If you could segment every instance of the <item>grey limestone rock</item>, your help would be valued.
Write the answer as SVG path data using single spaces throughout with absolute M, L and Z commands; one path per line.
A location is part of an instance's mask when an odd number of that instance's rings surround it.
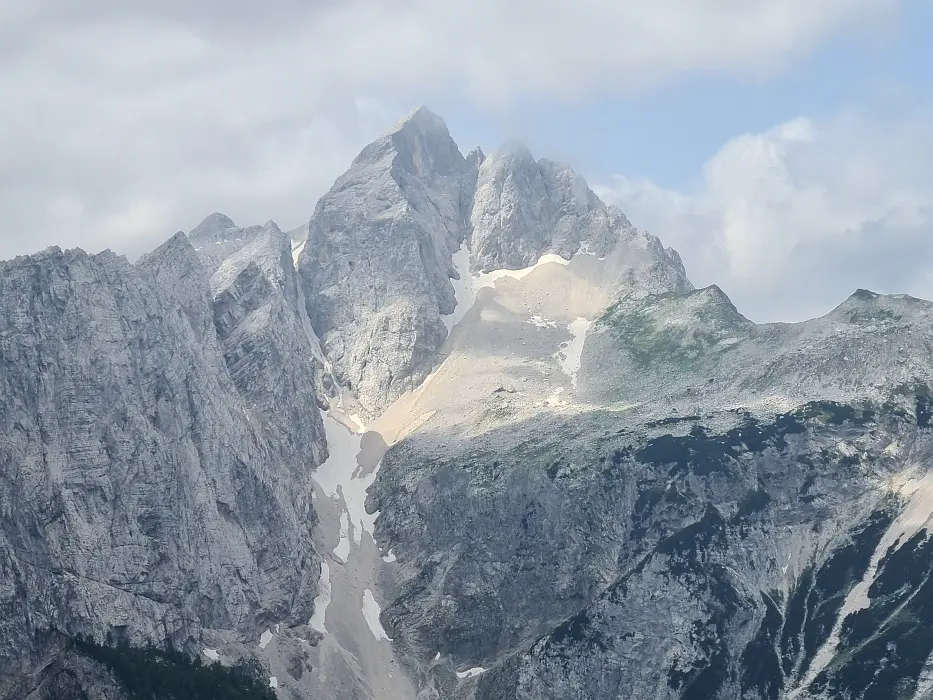
M 505 145 L 493 154 L 481 159 L 471 216 L 471 234 L 472 269 L 484 272 L 496 269 L 520 269 L 533 264 L 544 254 L 553 253 L 569 258 L 581 250 L 603 256 L 613 248 L 621 233 L 632 230 L 630 222 L 617 210 L 613 212 L 590 190 L 582 177 L 569 168 L 545 159 L 536 161 L 524 145 L 512 142 Z
M 765 420 L 727 411 L 653 421 L 648 413 L 599 412 L 508 426 L 470 441 L 447 458 L 438 458 L 431 436 L 412 437 L 386 454 L 370 504 L 381 509 L 376 535 L 396 552 L 401 577 L 396 596 L 382 614 L 389 633 L 422 672 L 421 685 L 450 688 L 439 697 L 509 698 L 668 698 L 672 700 L 753 698 L 882 697 L 893 687 L 919 691 L 921 672 L 933 650 L 925 629 L 927 574 L 908 574 L 890 550 L 873 574 L 870 565 L 896 541 L 913 498 L 877 488 L 917 460 L 929 461 L 933 452 L 927 417 L 909 392 L 881 404 L 814 402 Z M 864 578 L 874 582 L 866 610 L 845 628 L 831 664 L 818 674 L 817 657 L 854 586 Z M 900 562 L 913 561 L 924 573 L 932 566 L 926 536 L 905 527 Z M 477 676 L 457 682 L 452 672 L 481 669 Z
M 0 603 L 5 611 L 0 622 L 0 667 L 16 670 L 42 653 L 37 640 L 47 631 L 143 644 L 171 639 L 179 646 L 196 644 L 205 630 L 216 630 L 236 640 L 254 640 L 268 623 L 304 624 L 310 616 L 320 567 L 309 540 L 314 518 L 304 481 L 295 482 L 296 466 L 281 461 L 291 451 L 257 419 L 231 379 L 216 332 L 207 273 L 185 236 L 179 234 L 134 266 L 109 251 L 97 255 L 54 249 L 0 264 L 0 539 Z M 324 454 L 308 433 L 306 455 Z
M 356 393 L 366 411 L 377 414 L 403 392 L 414 388 L 427 375 L 434 353 L 447 334 L 439 315 L 453 313 L 455 298 L 450 279 L 455 273 L 451 258 L 467 235 L 468 206 L 476 169 L 462 157 L 441 119 L 422 107 L 360 153 L 349 169 L 318 202 L 310 222 L 307 243 L 298 260 L 310 319 L 340 382 Z
M 356 395 L 370 415 L 378 415 L 401 394 L 418 386 L 430 370 L 436 351 L 447 335 L 441 316 L 452 314 L 457 301 L 450 281 L 472 273 L 529 267 L 550 252 L 568 259 L 582 252 L 604 257 L 621 244 L 628 247 L 633 257 L 626 279 L 619 279 L 620 295 L 692 290 L 677 252 L 664 248 L 656 237 L 637 231 L 616 207 L 607 207 L 571 169 L 544 159 L 536 161 L 522 144 L 509 143 L 488 157 L 478 148 L 464 159 L 440 118 L 422 107 L 364 150 L 316 206 L 298 262 L 310 318 L 339 383 Z M 463 246 L 469 247 L 469 269 L 456 270 L 451 258 Z
M 238 227 L 230 218 L 223 214 L 216 212 L 207 217 L 197 226 L 188 233 L 189 239 L 197 251 L 200 258 L 211 273 L 215 271 L 223 261 L 246 245 L 262 232 L 263 227 L 256 225 L 245 227 Z
M 326 442 L 319 407 L 325 397 L 322 385 L 323 358 L 306 313 L 303 294 L 293 264 L 290 237 L 270 222 L 258 236 L 224 262 L 212 277 L 214 322 L 233 381 L 247 402 L 252 419 L 264 423 L 266 432 L 275 435 L 279 461 L 291 476 L 297 494 L 309 494 L 312 489 L 310 479 L 311 470 L 326 460 Z
M 318 203 L 307 225 L 284 234 L 274 223 L 243 228 L 218 213 L 131 265 L 120 256 L 54 249 L 0 264 L 0 698 L 39 700 L 73 692 L 104 700 L 124 700 L 105 669 L 61 651 L 61 635 L 90 634 L 100 641 L 176 644 L 196 653 L 209 637 L 225 660 L 258 654 L 263 672 L 277 677 L 279 697 L 311 698 L 339 679 L 340 694 L 363 699 L 412 682 L 419 700 L 538 700 L 636 698 L 667 700 L 923 700 L 933 691 L 933 545 L 927 530 L 933 519 L 933 303 L 859 290 L 826 316 L 799 324 L 752 324 L 717 286 L 694 290 L 679 255 L 597 198 L 579 175 L 514 143 L 463 157 L 441 119 L 422 107 L 364 149 Z M 387 411 L 385 434 L 348 432 L 347 394 L 356 395 L 364 422 Z M 312 506 L 312 474 L 339 481 L 338 497 Z M 492 271 L 525 270 L 550 253 L 564 259 L 489 286 Z M 458 303 L 475 304 L 448 336 L 446 322 Z M 359 507 L 369 483 L 367 507 L 376 520 L 372 542 Z M 327 614 L 308 627 L 319 585 Z M 256 651 L 260 632 L 277 630 L 267 649 Z M 332 445 L 326 445 L 320 409 L 327 407 Z

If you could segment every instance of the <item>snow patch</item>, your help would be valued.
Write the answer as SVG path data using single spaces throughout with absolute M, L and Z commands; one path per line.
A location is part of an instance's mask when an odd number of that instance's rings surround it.
M 211 649 L 205 648 L 202 652 L 204 656 L 213 661 L 219 661 L 220 657 L 216 649 Z
M 391 641 L 391 639 L 387 634 L 382 626 L 379 618 L 381 610 L 370 589 L 366 588 L 363 594 L 362 613 L 372 633 L 377 640 L 382 640 Z
M 589 249 L 588 245 L 584 243 L 576 253 L 578 255 L 586 255 L 595 257 L 597 260 L 601 261 L 606 259 L 605 256 L 599 256 L 596 252 Z
M 388 563 L 394 563 L 397 559 L 395 555 L 391 549 L 382 557 L 384 561 Z
M 441 653 L 439 652 L 437 652 L 434 658 L 434 661 L 436 661 L 440 659 L 441 657 Z
M 870 606 L 868 592 L 874 582 L 880 562 L 885 555 L 898 549 L 922 529 L 927 528 L 928 532 L 933 524 L 933 473 L 928 473 L 920 478 L 914 478 L 909 470 L 904 470 L 892 485 L 891 490 L 909 498 L 906 506 L 885 533 L 874 551 L 867 570 L 861 581 L 848 594 L 841 608 L 829 637 L 817 653 L 805 678 L 792 698 L 812 682 L 833 658 L 839 643 L 843 623 L 848 616 Z
M 558 359 L 562 370 L 571 380 L 571 386 L 576 389 L 577 383 L 577 375 L 581 365 L 584 346 L 587 333 L 592 322 L 584 317 L 579 317 L 567 326 L 571 334 L 571 340 L 561 345 L 561 349 L 555 355 Z
M 557 326 L 556 321 L 545 319 L 538 315 L 533 315 L 528 322 L 529 323 L 539 328 L 556 328 Z
M 480 289 L 487 287 L 494 288 L 497 280 L 507 277 L 518 280 L 522 279 L 540 266 L 552 263 L 563 265 L 568 265 L 569 261 L 557 254 L 548 254 L 541 256 L 534 265 L 518 270 L 501 269 L 475 275 L 470 272 L 470 254 L 465 241 L 460 248 L 452 257 L 452 264 L 459 276 L 458 280 L 451 279 L 454 290 L 456 304 L 453 313 L 440 316 L 449 333 L 466 314 L 475 302 L 476 296 Z
M 349 516 L 347 512 L 343 511 L 340 516 L 340 528 L 339 533 L 340 539 L 337 546 L 333 551 L 334 555 L 339 558 L 341 562 L 345 563 L 348 561 L 351 548 L 349 534 Z
M 293 260 L 293 264 L 297 266 L 299 257 L 304 248 L 306 244 L 306 241 L 303 241 L 297 245 L 293 247 L 292 254 Z
M 363 422 L 361 417 L 357 414 L 353 414 L 348 417 L 357 427 L 356 434 L 362 434 L 366 432 L 367 428 Z
M 547 254 L 540 257 L 537 263 L 529 267 L 517 270 L 500 269 L 478 275 L 473 278 L 474 282 L 473 287 L 476 292 L 483 287 L 494 287 L 497 280 L 506 277 L 519 280 L 526 276 L 539 267 L 546 264 L 553 263 L 567 266 L 570 262 L 559 255 L 553 254 Z
M 457 677 L 461 679 L 478 676 L 486 671 L 486 669 L 481 667 L 475 667 L 462 672 L 456 672 Z
M 262 633 L 259 643 L 259 648 L 264 650 L 271 641 L 273 637 L 272 631 L 268 629 Z
M 342 487 L 342 491 L 349 520 L 352 529 L 353 543 L 357 546 L 361 545 L 363 532 L 367 532 L 374 539 L 375 520 L 378 516 L 378 511 L 371 514 L 366 511 L 365 504 L 368 489 L 374 482 L 381 465 L 381 460 L 366 477 L 355 477 Z
M 472 306 L 475 299 L 475 291 L 474 284 L 469 267 L 469 250 L 464 240 L 459 250 L 452 257 L 452 264 L 459 276 L 459 280 L 451 278 L 455 299 L 455 307 L 453 313 L 446 315 L 441 315 L 441 319 L 444 323 L 449 333 L 458 322 L 462 319 Z
M 309 623 L 312 628 L 323 634 L 327 633 L 325 626 L 326 609 L 331 601 L 332 594 L 330 580 L 329 576 L 330 572 L 329 567 L 326 561 L 322 561 L 322 567 L 319 582 L 319 594 L 314 601 L 314 611 Z
M 359 426 L 355 431 L 339 421 L 328 412 L 322 412 L 329 453 L 329 457 L 314 473 L 313 478 L 329 498 L 342 502 L 344 509 L 340 517 L 340 541 L 333 553 L 344 562 L 348 561 L 351 541 L 356 547 L 361 545 L 363 531 L 373 535 L 377 513 L 367 513 L 365 505 L 367 491 L 376 478 L 381 462 L 366 476 L 357 476 L 359 467 L 357 459 L 361 449 L 362 434 L 367 430 L 360 422 L 354 421 Z
M 277 677 L 273 676 L 271 676 L 269 682 L 269 687 L 275 689 L 279 686 L 278 685 Z
M 361 436 L 349 429 L 328 412 L 321 411 L 329 455 L 325 462 L 318 467 L 313 474 L 314 479 L 328 497 L 334 499 L 339 499 L 341 487 L 352 480 L 353 476 L 357 469 L 357 456 L 360 451 Z

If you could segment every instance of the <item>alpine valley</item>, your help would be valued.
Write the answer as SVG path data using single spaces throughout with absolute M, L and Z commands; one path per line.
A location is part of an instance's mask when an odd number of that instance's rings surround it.
M 572 170 L 510 142 L 492 154 L 462 154 L 440 118 L 421 107 L 367 147 L 317 203 L 307 226 L 285 233 L 274 223 L 243 227 L 216 213 L 134 263 L 117 254 L 51 249 L 0 264 L 0 699 L 271 698 L 286 700 L 921 700 L 933 694 L 933 303 L 859 290 L 824 317 L 796 324 L 754 324 L 717 287 L 693 288 L 678 254 L 604 204 Z

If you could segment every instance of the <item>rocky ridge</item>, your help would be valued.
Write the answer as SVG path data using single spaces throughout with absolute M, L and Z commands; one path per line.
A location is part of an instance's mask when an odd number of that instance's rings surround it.
M 210 660 L 259 659 L 280 697 L 521 699 L 639 697 L 683 699 L 925 698 L 933 687 L 927 594 L 932 566 L 926 528 L 933 514 L 929 472 L 933 333 L 930 302 L 860 290 L 825 317 L 798 324 L 754 324 L 717 287 L 694 290 L 678 254 L 601 202 L 571 169 L 530 155 L 519 143 L 463 157 L 441 119 L 422 107 L 364 149 L 317 206 L 306 228 L 283 234 L 273 223 L 241 229 L 218 213 L 134 266 L 114 255 L 50 252 L 4 264 L 0 282 L 20 306 L 4 308 L 3 349 L 7 434 L 35 425 L 3 451 L 5 512 L 0 577 L 10 607 L 22 585 L 53 593 L 26 603 L 0 629 L 17 653 L 3 660 L 26 668 L 49 649 L 28 641 L 33 629 L 125 635 L 137 643 L 169 636 Z M 48 584 L 78 572 L 106 580 L 85 542 L 127 558 L 156 546 L 131 528 L 129 545 L 109 533 L 158 501 L 158 542 L 172 544 L 143 574 L 111 575 L 123 622 L 104 612 L 94 587 L 68 588 L 92 610 L 58 612 L 66 595 Z M 119 401 L 128 401 L 143 427 L 74 454 L 52 446 L 95 432 Z M 25 381 L 75 364 L 55 343 L 61 340 L 95 369 L 91 381 L 50 384 L 43 404 Z M 58 533 L 59 511 L 37 520 L 22 508 L 38 504 L 36 481 L 89 522 Z M 151 590 L 151 571 L 194 580 L 192 591 Z M 130 448 L 154 457 L 127 483 L 128 459 L 109 456 Z M 42 555 L 48 578 L 23 577 L 46 541 L 68 543 Z M 185 523 L 208 556 L 195 557 L 176 524 Z M 154 397 L 148 376 L 166 374 L 168 388 Z M 50 424 L 47 412 L 66 404 L 69 414 Z M 79 490 L 65 477 L 85 473 Z M 219 592 L 198 596 L 209 581 Z
M 309 316 L 340 383 L 354 392 L 368 418 L 379 414 L 398 397 L 418 386 L 429 373 L 435 354 L 447 335 L 443 318 L 455 313 L 455 283 L 471 273 L 528 268 L 550 253 L 568 259 L 580 251 L 604 256 L 621 240 L 642 236 L 617 209 L 604 205 L 574 171 L 546 160 L 535 161 L 525 147 L 511 143 L 487 157 L 479 148 L 464 159 L 440 118 L 421 107 L 360 153 L 350 168 L 317 203 L 299 259 Z M 683 268 L 677 255 L 652 239 L 650 254 L 683 277 Z M 454 261 L 461 252 L 469 264 L 461 270 Z
M 93 255 L 55 249 L 2 264 L 0 275 L 4 308 L 0 344 L 3 360 L 0 421 L 4 427 L 0 467 L 0 561 L 3 607 L 0 697 L 22 697 L 32 681 L 29 669 L 65 635 L 85 634 L 100 641 L 162 644 L 168 639 L 181 647 L 256 639 L 269 623 L 306 624 L 312 613 L 321 563 L 310 542 L 315 521 L 307 472 L 326 449 L 309 433 L 303 445 L 288 445 L 233 383 L 215 327 L 207 272 L 184 235 L 178 235 L 135 265 L 109 252 Z

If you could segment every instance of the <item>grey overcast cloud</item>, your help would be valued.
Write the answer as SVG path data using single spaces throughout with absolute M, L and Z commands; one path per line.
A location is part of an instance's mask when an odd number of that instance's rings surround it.
M 879 72 L 865 90 L 844 94 L 839 87 L 859 78 L 856 59 L 865 54 L 933 58 L 911 27 L 929 20 L 931 3 L 890 0 L 614 0 L 475 0 L 469 3 L 422 0 L 321 2 L 188 0 L 0 0 L 0 259 L 55 245 L 97 251 L 108 247 L 134 258 L 180 229 L 188 230 L 213 210 L 224 212 L 243 225 L 274 219 L 283 229 L 298 226 L 359 149 L 417 104 L 427 104 L 447 118 L 463 151 L 473 147 L 470 137 L 512 138 L 512 113 L 533 110 L 547 136 L 535 143 L 536 156 L 557 155 L 579 170 L 604 199 L 619 204 L 633 222 L 680 250 L 695 284 L 718 283 L 753 320 L 794 320 L 825 312 L 857 287 L 933 297 L 933 128 L 930 77 L 910 59 Z M 598 148 L 565 124 L 549 126 L 549 109 L 572 105 L 582 114 L 610 107 L 625 115 L 644 95 L 689 96 L 698 111 L 710 112 L 726 94 L 730 105 L 741 104 L 745 93 L 772 86 L 777 103 L 789 84 L 815 113 L 775 114 L 765 126 L 731 106 L 722 118 L 737 128 L 694 166 L 690 181 L 649 177 L 620 161 L 607 170 L 573 154 Z M 613 132 L 610 139 L 645 141 L 671 162 L 666 143 L 692 116 L 684 109 L 647 133 Z M 718 90 L 690 89 L 712 75 Z

